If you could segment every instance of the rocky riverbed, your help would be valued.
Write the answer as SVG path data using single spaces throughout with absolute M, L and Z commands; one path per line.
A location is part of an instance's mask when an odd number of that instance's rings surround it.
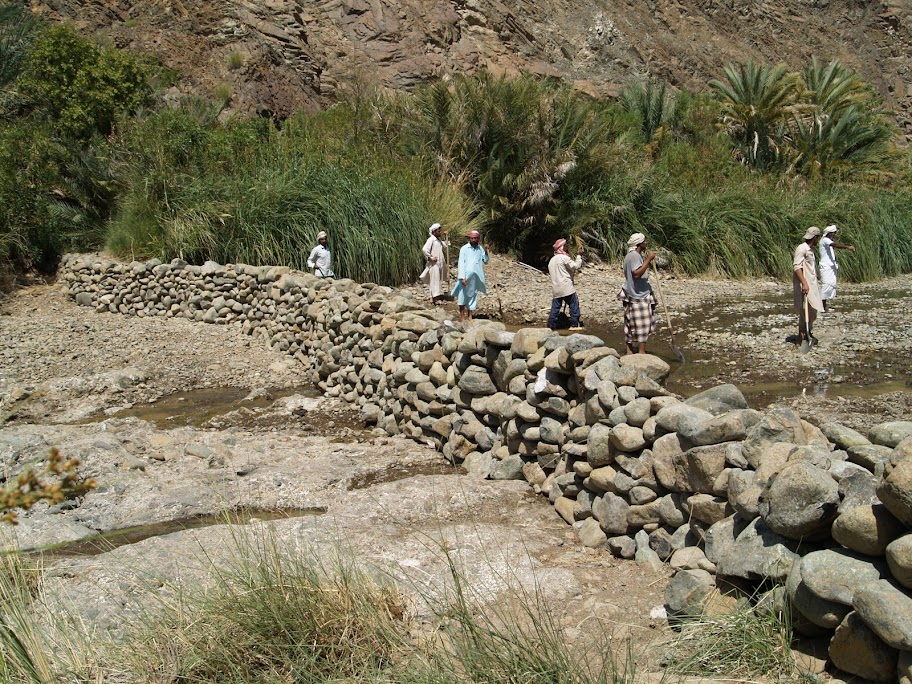
M 27 514 L 14 532 L 20 547 L 79 541 L 99 533 L 134 526 L 147 531 L 144 540 L 88 557 L 59 556 L 50 562 L 53 583 L 99 625 L 116 626 L 133 609 L 136 585 L 161 585 L 162 579 L 203 579 L 208 560 L 227 552 L 237 531 L 271 531 L 289 547 L 328 548 L 337 544 L 399 576 L 442 583 L 448 572 L 441 550 L 454 550 L 478 594 L 493 601 L 510 583 L 547 588 L 547 600 L 562 607 L 561 622 L 577 631 L 591 619 L 643 645 L 654 641 L 665 623 L 651 610 L 663 603 L 668 570 L 645 568 L 581 546 L 545 499 L 532 496 L 528 484 L 518 481 L 479 481 L 451 468 L 431 447 L 365 430 L 347 404 L 315 394 L 298 362 L 227 325 L 206 325 L 181 319 L 113 315 L 78 306 L 54 286 L 26 288 L 3 302 L 0 323 L 0 452 L 6 464 L 40 458 L 51 445 L 80 458 L 100 487 L 83 500 Z M 822 318 L 816 331 L 822 345 L 805 356 L 784 340 L 792 325 L 787 286 L 781 283 L 662 279 L 687 365 L 675 367 L 669 385 L 684 395 L 721 382 L 734 382 L 764 405 L 786 404 L 805 415 L 864 429 L 877 422 L 909 417 L 908 356 L 912 279 L 906 277 L 874 284 L 842 286 L 835 313 Z M 546 278 L 512 261 L 496 259 L 491 268 L 492 295 L 483 300 L 482 314 L 525 325 L 543 322 L 549 302 Z M 620 341 L 620 313 L 614 298 L 620 270 L 602 265 L 585 270 L 579 286 L 587 326 L 614 345 Z M 213 524 L 180 533 L 160 526 L 164 521 L 193 520 L 228 509 L 253 511 L 238 525 Z M 661 332 L 649 347 L 673 362 Z

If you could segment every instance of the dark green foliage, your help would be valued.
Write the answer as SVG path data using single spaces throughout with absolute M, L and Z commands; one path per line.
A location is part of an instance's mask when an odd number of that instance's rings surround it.
M 786 133 L 784 123 L 794 105 L 794 95 L 798 89 L 797 77 L 788 73 L 784 65 L 772 66 L 750 62 L 746 64 L 725 66 L 726 81 L 712 80 L 709 85 L 723 98 L 724 120 L 744 162 L 759 169 L 768 169 L 781 165 L 784 160 L 783 150 Z
M 473 76 L 457 76 L 450 85 L 442 82 L 420 89 L 413 99 L 406 101 L 399 117 L 399 136 L 402 149 L 425 159 L 429 170 L 461 186 L 483 209 L 483 217 L 488 227 L 486 238 L 489 243 L 528 258 L 556 236 L 567 231 L 561 220 L 561 205 L 582 199 L 568 195 L 568 187 L 587 185 L 585 180 L 598 173 L 598 149 L 611 141 L 610 120 L 592 101 L 566 87 L 528 75 L 513 79 L 482 72 Z
M 85 140 L 97 133 L 104 135 L 111 133 L 115 123 L 122 114 L 134 112 L 149 101 L 148 70 L 139 60 L 118 49 L 100 47 L 79 35 L 70 25 L 57 25 L 44 30 L 35 40 L 28 53 L 23 72 L 17 87 L 31 98 L 38 108 L 53 118 L 64 134 Z
M 429 223 L 441 222 L 455 237 L 472 227 L 484 228 L 486 242 L 530 262 L 543 264 L 557 235 L 592 257 L 621 258 L 628 234 L 641 230 L 668 251 L 675 267 L 692 274 L 710 271 L 737 276 L 788 275 L 791 251 L 808 225 L 841 224 L 846 241 L 857 243 L 860 250 L 844 261 L 843 276 L 859 280 L 911 270 L 912 168 L 910 153 L 897 150 L 894 128 L 870 87 L 837 62 L 812 62 L 798 74 L 761 64 L 731 65 L 709 94 L 669 93 L 665 83 L 629 83 L 620 102 L 595 101 L 558 82 L 529 75 L 497 78 L 484 71 L 430 84 L 413 94 L 383 95 L 365 70 L 355 65 L 340 104 L 315 116 L 295 115 L 278 128 L 265 119 L 219 123 L 228 99 L 187 98 L 174 109 L 153 111 L 149 85 L 175 76 L 115 49 L 96 45 L 65 24 L 43 30 L 20 5 L 0 5 L 0 270 L 51 269 L 62 251 L 95 247 L 105 241 L 118 255 L 303 266 L 319 229 L 328 231 L 337 275 L 393 284 L 413 279 L 422 266 L 420 251 Z
M 870 87 L 836 60 L 822 66 L 815 58 L 801 73 L 788 73 L 784 65 L 772 66 L 750 62 L 742 65 L 728 65 L 725 69 L 726 81 L 711 80 L 710 85 L 721 99 L 726 127 L 744 163 L 759 170 L 782 169 L 813 179 L 833 181 L 861 178 L 873 179 L 888 176 L 895 171 L 898 154 L 895 144 L 896 132 Z
M 40 29 L 40 23 L 25 7 L 19 4 L 0 4 L 0 92 L 7 88 L 20 74 L 25 57 L 33 36 Z
M 10 57 L 0 68 L 0 117 L 7 119 L 0 128 L 0 265 L 7 287 L 13 274 L 32 268 L 52 272 L 62 251 L 97 247 L 101 243 L 104 227 L 117 194 L 109 142 L 103 136 L 111 133 L 116 120 L 148 101 L 147 70 L 138 60 L 114 48 L 101 48 L 79 36 L 71 26 L 54 26 L 37 33 L 38 24 L 20 7 L 0 6 L 0 54 Z
M 803 97 L 808 103 L 792 121 L 792 136 L 796 152 L 794 166 L 803 175 L 814 178 L 845 179 L 861 177 L 876 178 L 888 175 L 895 170 L 897 158 L 894 127 L 888 123 L 877 97 L 855 74 L 836 61 L 821 66 L 815 58 L 802 72 L 804 92 Z

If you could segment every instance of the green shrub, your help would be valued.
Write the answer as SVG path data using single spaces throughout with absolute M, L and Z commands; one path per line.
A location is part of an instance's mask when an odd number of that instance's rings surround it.
M 29 51 L 25 66 L 17 87 L 31 98 L 39 108 L 53 118 L 62 132 L 82 140 L 90 138 L 94 133 L 109 134 L 120 116 L 133 112 L 150 101 L 148 69 L 141 61 L 116 48 L 98 46 L 80 35 L 71 25 L 56 25 L 48 28 L 37 37 Z
M 896 130 L 872 89 L 836 60 L 822 66 L 815 58 L 800 73 L 788 72 L 784 65 L 771 66 L 752 62 L 725 67 L 725 80 L 712 80 L 709 85 L 719 96 L 724 112 L 723 122 L 737 147 L 740 158 L 749 165 L 761 170 L 786 169 L 812 179 L 840 180 L 889 176 L 894 172 L 899 154 L 896 145 Z
M 715 615 L 703 615 L 684 622 L 679 633 L 672 641 L 674 658 L 668 669 L 675 674 L 701 677 L 754 680 L 774 675 L 777 681 L 802 681 L 802 674 L 791 651 L 792 629 L 788 612 L 777 611 L 771 605 L 760 604 L 738 608 L 732 612 Z
M 621 94 L 621 103 L 626 111 L 636 116 L 640 123 L 640 132 L 645 143 L 652 142 L 660 128 L 671 125 L 676 116 L 677 106 L 675 97 L 667 91 L 667 85 L 664 81 L 660 82 L 650 79 L 643 82 L 635 80 L 628 83 Z
M 230 102 L 230 101 L 233 96 L 233 90 L 230 84 L 225 83 L 221 83 L 216 86 L 214 93 L 215 99 L 225 105 Z
M 10 274 L 31 269 L 53 271 L 60 253 L 94 248 L 100 245 L 103 225 L 116 195 L 106 141 L 97 138 L 89 143 L 57 138 L 53 125 L 33 115 L 0 128 L 0 269 Z
M 230 71 L 235 71 L 239 69 L 243 64 L 243 56 L 240 52 L 232 51 L 227 58 L 227 66 Z
M 19 76 L 29 48 L 35 35 L 41 27 L 39 20 L 26 8 L 20 4 L 10 4 L 2 3 L 0 7 L 0 93 Z

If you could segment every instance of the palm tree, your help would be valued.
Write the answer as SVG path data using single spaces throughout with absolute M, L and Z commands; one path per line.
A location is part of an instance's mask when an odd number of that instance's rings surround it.
M 0 6 L 0 89 L 3 89 L 15 80 L 22 68 L 28 48 L 41 25 L 39 21 L 31 12 L 20 5 L 6 4 Z
M 803 99 L 820 111 L 836 114 L 852 106 L 871 104 L 873 94 L 870 88 L 853 72 L 836 60 L 824 65 L 820 64 L 815 56 L 810 63 L 802 69 L 801 76 L 804 89 Z
M 815 59 L 802 70 L 803 99 L 808 104 L 795 112 L 791 128 L 795 153 L 792 168 L 806 176 L 840 178 L 885 176 L 892 172 L 896 161 L 895 132 L 884 115 L 875 93 L 853 72 L 835 60 L 824 66 Z
M 625 111 L 639 118 L 640 124 L 640 131 L 644 142 L 648 143 L 652 141 L 660 127 L 669 125 L 675 118 L 677 107 L 676 98 L 667 92 L 667 85 L 664 81 L 658 82 L 650 78 L 644 82 L 636 80 L 630 81 L 621 93 L 621 104 Z
M 521 253 L 528 249 L 546 239 L 557 223 L 558 210 L 567 177 L 585 167 L 593 149 L 601 143 L 606 120 L 589 101 L 569 88 L 528 74 L 517 78 L 497 77 L 483 71 L 471 76 L 457 76 L 450 83 L 440 82 L 421 89 L 415 95 L 411 116 L 404 117 L 400 136 L 406 149 L 414 153 L 422 152 L 435 173 L 462 186 L 481 206 L 489 228 L 488 239 L 498 246 Z
M 782 164 L 786 133 L 786 124 L 795 106 L 795 98 L 799 91 L 796 76 L 788 73 L 784 65 L 772 66 L 750 62 L 745 65 L 727 65 L 724 70 L 727 81 L 712 80 L 709 85 L 722 99 L 724 121 L 732 138 L 738 146 L 741 158 L 745 163 L 760 169 L 766 169 Z
M 897 160 L 897 152 L 894 144 L 895 132 L 883 119 L 864 111 L 859 106 L 850 106 L 832 114 L 817 112 L 810 116 L 795 118 L 793 126 L 793 141 L 797 152 L 793 165 L 794 169 L 806 176 L 835 179 L 862 178 L 871 179 L 891 175 Z

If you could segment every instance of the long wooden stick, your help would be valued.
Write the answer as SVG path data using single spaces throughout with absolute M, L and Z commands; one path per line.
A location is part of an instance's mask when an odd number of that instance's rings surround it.
M 671 350 L 681 363 L 685 363 L 685 358 L 683 354 L 676 344 L 674 338 L 674 334 L 669 313 L 666 304 L 658 271 L 654 263 L 653 264 L 653 272 L 655 275 L 656 284 L 658 289 L 660 301 L 663 309 L 669 330 Z

